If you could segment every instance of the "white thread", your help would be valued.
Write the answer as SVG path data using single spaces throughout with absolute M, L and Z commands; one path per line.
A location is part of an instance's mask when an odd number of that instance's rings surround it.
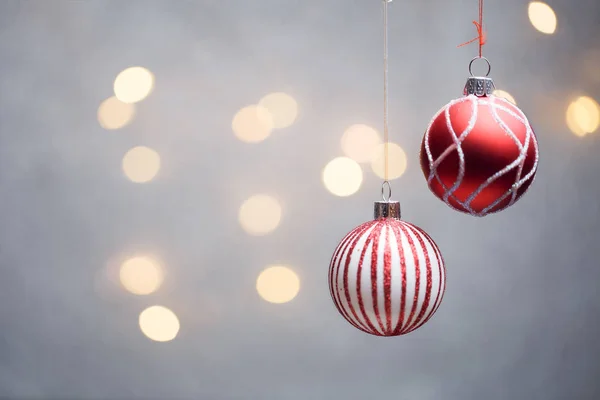
M 384 37 L 383 40 L 384 44 L 383 55 L 383 72 L 384 82 L 383 86 L 384 96 L 384 109 L 383 113 L 384 123 L 384 184 L 389 180 L 389 140 L 388 117 L 388 3 L 392 0 L 383 0 Z

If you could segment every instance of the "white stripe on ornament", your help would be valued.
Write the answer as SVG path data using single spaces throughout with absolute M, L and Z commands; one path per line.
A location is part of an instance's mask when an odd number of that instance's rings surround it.
M 406 271 L 406 285 L 401 286 L 404 293 L 405 303 L 404 312 L 404 316 L 401 329 L 404 330 L 408 323 L 410 323 L 410 314 L 412 309 L 415 305 L 414 300 L 414 296 L 416 284 L 416 272 L 414 267 L 415 263 L 415 256 L 411 250 L 410 245 L 408 241 L 408 237 L 404 231 L 404 223 L 398 228 L 400 229 L 399 233 L 401 241 L 401 248 L 404 258 L 404 267 Z
M 372 272 L 371 259 L 376 238 L 373 238 L 366 248 L 364 253 L 363 262 L 360 264 L 360 258 L 363 251 L 357 252 L 356 265 L 355 263 L 356 269 L 352 268 L 351 271 L 358 273 L 358 268 L 361 267 L 361 279 L 360 286 L 357 290 L 357 297 L 358 310 L 362 318 L 366 320 L 378 333 L 380 330 L 374 311 L 373 300 L 371 291 L 372 283 L 371 274 Z M 362 311 L 360 308 L 360 304 L 358 301 L 358 290 L 360 290 L 360 296 L 364 310 L 364 316 Z M 375 232 L 371 232 L 373 235 Z M 370 330 L 374 330 L 371 327 Z
M 394 331 L 397 327 L 400 315 L 400 301 L 402 293 L 402 272 L 401 268 L 391 268 L 391 283 L 390 296 L 392 300 L 390 319 L 391 323 L 390 331 Z M 393 229 L 389 228 L 390 261 L 391 266 L 400 266 L 399 239 Z
M 385 298 L 385 267 L 386 269 L 385 258 L 386 248 L 389 242 L 390 231 L 390 227 L 388 223 L 384 223 L 381 234 L 379 238 L 379 245 L 377 255 L 376 271 L 377 283 L 378 311 L 381 321 L 383 333 L 390 329 L 387 325 L 387 319 L 388 315 L 385 307 L 386 303 Z

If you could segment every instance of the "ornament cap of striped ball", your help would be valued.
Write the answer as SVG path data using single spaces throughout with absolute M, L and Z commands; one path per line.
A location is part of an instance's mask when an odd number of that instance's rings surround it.
M 347 234 L 338 245 L 331 259 L 329 270 L 329 286 L 332 299 L 338 311 L 351 325 L 364 332 L 378 336 L 399 336 L 413 331 L 425 324 L 436 312 L 442 301 L 446 284 L 446 276 L 444 262 L 438 247 L 428 234 L 416 226 L 400 219 L 400 206 L 398 202 L 375 202 L 376 218 L 357 227 Z M 387 217 L 382 216 L 385 210 Z
M 401 210 L 400 203 L 396 201 L 378 201 L 374 203 L 374 219 L 387 218 L 401 219 Z

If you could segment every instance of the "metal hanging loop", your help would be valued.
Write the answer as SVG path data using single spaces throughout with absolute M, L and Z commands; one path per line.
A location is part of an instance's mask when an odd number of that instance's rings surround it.
M 488 69 L 486 75 L 485 73 L 485 77 L 488 77 L 491 71 L 491 65 L 488 59 L 484 57 L 479 57 L 479 56 L 474 58 L 470 61 L 468 69 L 471 77 L 475 76 L 472 71 L 472 66 L 475 61 L 480 59 L 486 62 Z
M 386 181 L 383 182 L 381 190 L 382 198 L 383 202 L 388 202 L 391 200 L 392 192 L 390 182 L 386 180 Z

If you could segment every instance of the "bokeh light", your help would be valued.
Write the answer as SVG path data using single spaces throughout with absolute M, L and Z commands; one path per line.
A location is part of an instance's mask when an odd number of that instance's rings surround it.
M 566 118 L 566 122 L 569 129 L 574 135 L 581 137 L 586 136 L 587 132 L 581 128 L 575 116 L 575 113 L 573 108 L 577 106 L 575 103 L 571 103 L 567 109 Z
M 240 224 L 245 231 L 252 235 L 258 236 L 267 234 L 276 229 L 280 222 L 282 211 L 281 206 L 276 198 L 262 194 L 249 197 L 241 206 L 239 210 L 239 220 Z
M 581 96 L 577 101 L 578 105 L 575 110 L 575 115 L 579 125 L 587 133 L 592 133 L 596 131 L 600 123 L 600 106 L 595 100 L 590 97 L 586 96 Z
M 144 99 L 152 92 L 154 85 L 154 75 L 148 70 L 142 67 L 132 67 L 126 69 L 119 73 L 114 82 L 114 92 L 116 97 L 121 101 L 125 103 L 135 103 Z
M 582 96 L 570 103 L 567 109 L 566 116 L 567 125 L 574 134 L 581 137 L 587 134 L 595 132 L 598 128 L 600 124 L 600 105 L 593 99 L 587 96 Z
M 541 32 L 545 34 L 552 34 L 555 32 L 557 24 L 557 18 L 555 13 L 551 7 L 547 4 L 542 2 L 534 1 L 529 3 L 528 9 L 528 13 L 530 21 L 534 28 Z
M 141 295 L 146 295 L 154 292 L 159 288 L 163 281 L 164 276 L 163 271 L 156 260 L 149 257 L 139 256 L 127 260 L 121 265 L 120 272 L 120 282 L 126 290 L 134 294 Z
M 391 180 L 396 179 L 403 175 L 407 167 L 407 159 L 406 154 L 400 146 L 394 143 L 388 143 L 388 179 Z M 377 149 L 371 163 L 371 167 L 374 173 L 381 179 L 385 179 L 385 158 L 384 153 L 385 149 L 385 145 L 381 144 Z
M 516 101 L 512 95 L 506 91 L 497 89 L 498 90 L 494 90 L 493 94 L 498 97 L 503 98 L 516 105 L 517 104 Z
M 232 121 L 232 128 L 237 138 L 243 142 L 252 143 L 257 143 L 266 139 L 271 133 L 274 128 L 274 122 L 271 113 L 264 107 L 256 105 L 252 105 L 243 108 L 237 112 Z
M 361 185 L 363 180 L 363 174 L 360 165 L 355 161 L 346 157 L 339 157 L 330 161 L 325 167 L 322 173 L 322 179 L 326 189 L 336 196 L 344 197 L 349 196 L 357 192 Z
M 258 105 L 265 108 L 271 114 L 273 123 L 273 128 L 280 129 L 291 126 L 296 120 L 298 113 L 298 104 L 294 98 L 287 94 L 278 92 L 280 93 L 271 93 L 264 97 L 259 101 Z
M 119 129 L 125 126 L 131 122 L 135 115 L 135 104 L 125 103 L 113 96 L 103 101 L 98 108 L 97 117 L 100 124 L 104 129 L 111 130 Z
M 370 161 L 373 157 L 378 145 L 381 144 L 381 139 L 379 133 L 373 128 L 369 126 L 361 124 L 357 124 L 349 127 L 342 136 L 341 143 L 342 150 L 346 156 L 357 162 L 361 163 Z
M 124 156 L 122 162 L 122 168 L 126 176 L 132 181 L 138 183 L 143 183 L 151 181 L 157 174 L 160 168 L 160 157 L 157 152 L 147 147 L 141 146 L 130 149 Z
M 271 303 L 279 304 L 288 302 L 295 298 L 300 289 L 300 281 L 296 273 L 289 268 L 282 266 L 271 266 L 261 272 L 256 282 L 256 288 L 259 295 L 265 300 Z
M 180 323 L 175 313 L 166 307 L 157 305 L 147 308 L 139 314 L 139 325 L 143 334 L 152 340 L 159 342 L 165 342 L 173 340 L 178 334 L 180 327 Z

